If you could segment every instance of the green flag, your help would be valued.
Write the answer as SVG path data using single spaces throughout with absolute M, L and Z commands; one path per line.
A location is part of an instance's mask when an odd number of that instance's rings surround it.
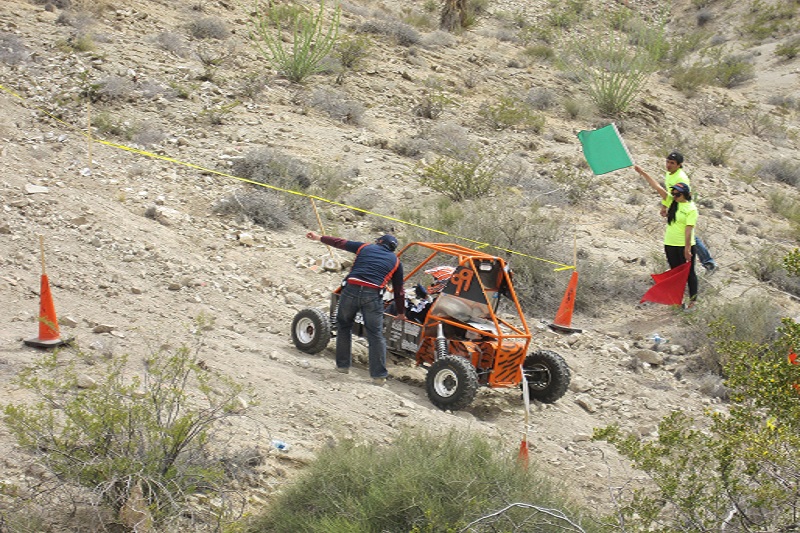
M 605 127 L 591 131 L 580 131 L 577 135 L 582 146 L 585 157 L 594 174 L 599 175 L 623 168 L 629 167 L 633 165 L 632 159 L 614 123 Z

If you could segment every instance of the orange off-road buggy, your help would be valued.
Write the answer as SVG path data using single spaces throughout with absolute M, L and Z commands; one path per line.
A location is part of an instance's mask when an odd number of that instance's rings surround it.
M 549 350 L 538 350 L 528 353 L 532 337 L 514 290 L 509 269 L 502 258 L 454 244 L 416 242 L 409 244 L 398 253 L 406 271 L 405 283 L 417 286 L 407 294 L 406 319 L 395 321 L 387 311 L 384 329 L 388 353 L 415 358 L 417 365 L 427 368 L 426 389 L 430 402 L 442 409 L 458 410 L 467 407 L 473 400 L 479 385 L 495 388 L 521 386 L 524 371 L 531 398 L 547 403 L 555 402 L 565 394 L 570 381 L 570 370 L 561 356 Z M 306 353 L 317 353 L 325 349 L 336 330 L 336 313 L 340 289 L 333 292 L 328 312 L 315 308 L 302 309 L 294 318 L 291 333 L 295 346 Z M 435 276 L 429 291 L 422 288 L 426 272 Z M 363 327 L 357 317 L 352 333 L 364 337 Z M 393 299 L 385 297 L 387 304 Z

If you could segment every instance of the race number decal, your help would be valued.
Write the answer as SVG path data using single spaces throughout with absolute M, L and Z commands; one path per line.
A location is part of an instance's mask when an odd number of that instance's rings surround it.
M 460 295 L 462 291 L 469 291 L 475 273 L 469 269 L 461 268 L 450 279 L 450 284 L 454 286 L 455 290 L 455 295 Z

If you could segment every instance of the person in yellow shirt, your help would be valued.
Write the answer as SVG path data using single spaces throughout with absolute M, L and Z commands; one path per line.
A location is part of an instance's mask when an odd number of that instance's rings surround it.
M 688 176 L 683 168 L 684 157 L 682 153 L 674 151 L 667 155 L 666 160 L 666 171 L 664 179 L 664 189 L 669 190 L 671 186 L 677 183 L 683 183 L 691 187 L 691 183 Z M 706 245 L 699 236 L 695 235 L 697 257 L 701 264 L 710 274 L 717 270 L 717 265 Z M 667 210 L 673 199 L 668 195 L 661 203 L 661 215 L 667 217 Z
M 666 209 L 667 224 L 664 236 L 664 246 L 666 258 L 670 268 L 674 268 L 686 262 L 691 262 L 687 284 L 689 291 L 689 302 L 684 304 L 684 308 L 692 308 L 697 298 L 698 290 L 698 280 L 695 272 L 696 242 L 694 231 L 699 214 L 696 206 L 692 199 L 690 187 L 687 183 L 677 182 L 670 185 L 669 192 L 644 171 L 641 167 L 635 165 L 634 170 L 643 177 L 649 184 L 662 198 L 662 202 L 670 198 L 669 205 Z

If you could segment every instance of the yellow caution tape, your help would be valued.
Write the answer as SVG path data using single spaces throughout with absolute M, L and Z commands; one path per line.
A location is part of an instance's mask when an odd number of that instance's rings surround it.
M 111 147 L 150 158 L 169 162 L 178 165 L 225 177 L 280 192 L 319 201 L 365 214 L 382 218 L 400 224 L 413 227 L 473 244 L 477 249 L 488 248 L 514 255 L 547 263 L 557 266 L 554 271 L 572 270 L 576 266 L 553 261 L 483 242 L 452 234 L 445 231 L 425 226 L 361 208 L 303 192 L 279 187 L 251 180 L 166 156 L 101 139 L 93 136 L 58 118 L 43 109 L 34 105 L 34 108 L 69 129 L 86 137 L 91 141 Z M 26 103 L 31 105 L 25 98 L 12 90 L 0 84 L 0 89 Z

